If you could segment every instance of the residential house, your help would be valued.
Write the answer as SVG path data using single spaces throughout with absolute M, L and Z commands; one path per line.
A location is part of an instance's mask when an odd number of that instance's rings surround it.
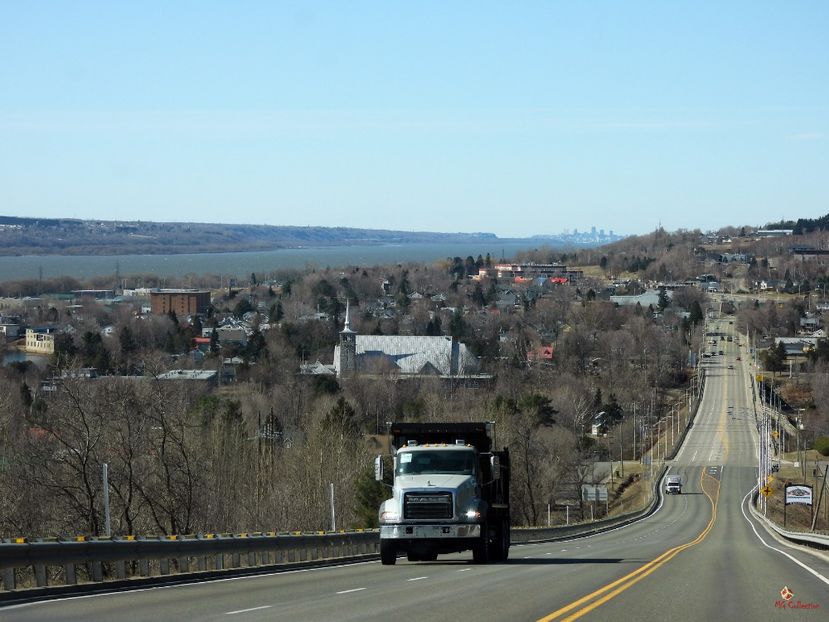
M 33 329 L 26 329 L 26 335 L 25 350 L 30 353 L 48 355 L 54 354 L 55 348 L 55 329 L 51 328 L 37 328 Z

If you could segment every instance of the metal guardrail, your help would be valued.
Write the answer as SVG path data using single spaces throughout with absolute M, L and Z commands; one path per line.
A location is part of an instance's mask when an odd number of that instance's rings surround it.
M 0 593 L 0 603 L 46 596 L 53 593 L 72 593 L 89 589 L 89 584 L 105 583 L 109 590 L 127 583 L 137 586 L 150 577 L 157 583 L 189 575 L 217 576 L 265 566 L 275 566 L 369 557 L 377 554 L 379 546 L 378 532 L 374 530 L 332 533 L 250 534 L 213 534 L 148 538 L 53 540 L 28 541 L 24 539 L 5 540 L 0 545 L 0 575 L 4 589 Z M 19 579 L 27 572 L 32 572 L 35 588 L 21 588 Z M 53 585 L 53 581 L 61 581 L 59 586 Z
M 794 542 L 822 549 L 829 549 L 829 535 L 820 534 L 808 532 L 800 532 L 785 530 L 762 514 L 756 508 L 756 502 L 759 495 L 755 490 L 750 505 L 750 509 L 753 515 L 770 529 L 782 537 Z
M 664 466 L 654 480 L 654 493 L 652 501 L 644 509 L 586 523 L 580 523 L 572 525 L 543 528 L 512 528 L 510 533 L 511 543 L 529 543 L 554 541 L 577 537 L 584 537 L 624 526 L 646 517 L 655 512 L 660 502 L 662 494 L 660 484 L 668 468 Z

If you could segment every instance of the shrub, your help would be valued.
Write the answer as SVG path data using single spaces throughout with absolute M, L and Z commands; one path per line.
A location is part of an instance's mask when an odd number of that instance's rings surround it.
M 825 456 L 829 456 L 829 436 L 820 436 L 815 439 L 814 445 L 814 449 L 822 455 Z

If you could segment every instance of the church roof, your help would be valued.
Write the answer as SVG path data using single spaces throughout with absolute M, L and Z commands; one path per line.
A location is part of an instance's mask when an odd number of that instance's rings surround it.
M 466 346 L 445 336 L 356 335 L 356 345 L 357 367 L 359 371 L 380 371 L 395 370 L 402 374 L 433 374 L 438 375 L 467 374 L 477 372 L 478 361 L 468 350 Z M 339 374 L 339 346 L 336 346 L 334 356 L 334 364 Z

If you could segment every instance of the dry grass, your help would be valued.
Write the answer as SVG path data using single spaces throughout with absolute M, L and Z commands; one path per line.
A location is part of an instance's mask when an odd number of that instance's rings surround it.
M 615 516 L 640 510 L 645 508 L 652 498 L 652 481 L 647 478 L 646 467 L 638 462 L 625 462 L 625 477 L 622 481 L 626 481 L 628 477 L 632 476 L 636 479 L 625 488 L 621 495 L 616 496 L 616 492 L 619 488 L 619 482 L 615 483 L 615 490 L 611 491 L 611 500 L 609 506 L 609 516 Z

